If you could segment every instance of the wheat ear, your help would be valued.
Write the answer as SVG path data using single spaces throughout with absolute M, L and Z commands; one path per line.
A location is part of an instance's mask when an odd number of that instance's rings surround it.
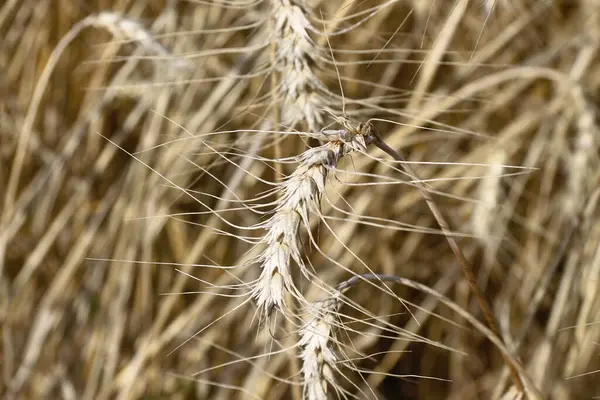
M 309 32 L 316 32 L 308 17 L 309 13 L 301 3 L 293 0 L 271 0 L 271 5 L 274 24 L 273 30 L 276 52 L 275 68 L 281 72 L 280 91 L 283 96 L 282 123 L 289 125 L 293 125 L 300 121 L 305 121 L 311 131 L 317 132 L 323 124 L 323 116 L 324 100 L 320 93 L 326 92 L 323 84 L 315 74 L 314 69 L 316 65 L 315 56 L 319 51 L 318 45 L 311 39 Z
M 148 30 L 139 22 L 112 12 L 102 12 L 92 17 L 90 23 L 93 27 L 103 28 L 110 32 L 114 37 L 122 40 L 135 42 L 143 48 L 148 53 L 163 57 L 169 60 L 169 66 L 176 69 L 188 69 L 193 66 L 190 62 L 182 58 L 174 56 L 170 50 L 165 47 L 153 37 L 152 33 Z
M 303 260 L 301 251 L 302 245 L 299 231 L 301 221 L 307 228 L 309 224 L 309 216 L 311 212 L 318 212 L 320 208 L 320 199 L 325 191 L 328 172 L 336 167 L 340 159 L 352 151 L 365 151 L 372 137 L 358 133 L 351 133 L 346 130 L 329 130 L 309 135 L 328 141 L 323 145 L 309 149 L 298 157 L 299 164 L 295 171 L 278 188 L 278 197 L 274 214 L 260 226 L 268 231 L 260 242 L 264 248 L 254 262 L 260 264 L 262 271 L 252 290 L 252 294 L 263 317 L 268 317 L 275 308 L 282 311 L 286 308 L 284 298 L 286 290 L 302 300 L 302 296 L 294 285 L 290 269 L 291 259 L 295 261 L 304 275 L 308 277 L 308 272 Z
M 334 374 L 335 366 L 338 361 L 338 357 L 333 347 L 335 340 L 334 336 L 335 316 L 341 305 L 340 297 L 341 293 L 337 290 L 331 297 L 310 305 L 308 314 L 311 318 L 309 322 L 300 328 L 299 333 L 300 338 L 298 343 L 302 350 L 301 353 L 303 381 L 303 397 L 307 400 L 327 400 L 330 387 L 337 387 Z
M 572 218 L 576 218 L 584 204 L 583 200 L 586 196 L 585 177 L 588 176 L 588 170 L 591 166 L 590 162 L 593 158 L 595 151 L 595 140 L 599 132 L 595 120 L 594 112 L 588 104 L 581 100 L 581 106 L 582 110 L 578 118 L 576 127 L 577 131 L 574 148 L 568 156 L 569 162 L 566 197 L 564 206 L 566 214 Z

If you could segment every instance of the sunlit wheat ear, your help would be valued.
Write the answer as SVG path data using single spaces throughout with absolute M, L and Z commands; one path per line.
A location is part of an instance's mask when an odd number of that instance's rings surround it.
M 310 212 L 319 213 L 321 197 L 325 191 L 328 172 L 336 167 L 340 159 L 352 151 L 364 151 L 371 138 L 369 129 L 367 136 L 345 130 L 329 130 L 314 135 L 328 142 L 321 146 L 309 149 L 298 157 L 299 164 L 295 171 L 281 184 L 274 214 L 262 225 L 267 231 L 261 242 L 264 247 L 256 261 L 263 269 L 252 290 L 252 294 L 264 319 L 268 317 L 274 309 L 285 311 L 284 295 L 287 290 L 301 300 L 303 299 L 293 282 L 290 267 L 292 258 L 306 278 L 308 274 L 302 256 L 302 246 L 299 229 L 301 221 L 308 228 Z
M 303 397 L 307 400 L 327 400 L 331 388 L 336 388 L 336 382 L 334 374 L 336 364 L 339 360 L 334 347 L 335 343 L 334 330 L 336 324 L 335 317 L 341 305 L 340 292 L 335 292 L 330 298 L 315 303 L 308 306 L 308 314 L 310 319 L 305 326 L 301 327 L 299 331 L 301 352 L 303 381 Z
M 321 128 L 323 121 L 322 111 L 324 104 L 324 100 L 320 95 L 324 86 L 314 72 L 315 64 L 315 57 L 319 51 L 317 44 L 311 39 L 309 32 L 315 31 L 308 18 L 308 13 L 305 9 L 306 5 L 292 0 L 270 0 L 274 22 L 274 38 L 276 49 L 276 55 L 275 68 L 281 72 L 280 90 L 283 97 L 282 119 L 285 124 L 292 125 L 302 120 L 306 122 L 310 130 L 317 131 Z

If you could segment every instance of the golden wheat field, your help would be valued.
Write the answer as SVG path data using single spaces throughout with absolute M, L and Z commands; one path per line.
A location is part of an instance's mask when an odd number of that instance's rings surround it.
M 0 394 L 8 399 L 215 399 L 320 400 L 335 399 L 560 400 L 600 398 L 600 1 L 584 0 L 2 0 L 0 10 Z

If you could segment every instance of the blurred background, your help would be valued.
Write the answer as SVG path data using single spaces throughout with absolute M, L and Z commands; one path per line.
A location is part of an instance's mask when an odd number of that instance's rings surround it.
M 299 351 L 279 351 L 297 343 L 297 332 L 285 330 L 274 338 L 258 329 L 254 306 L 224 287 L 256 278 L 246 256 L 259 232 L 242 230 L 265 219 L 244 206 L 294 169 L 294 163 L 273 161 L 295 156 L 317 142 L 278 132 L 266 135 L 255 130 L 293 131 L 279 115 L 287 105 L 276 88 L 289 71 L 276 68 L 273 53 L 273 5 L 281 1 L 75 0 L 4 0 L 0 6 L 0 341 L 1 393 L 10 399 L 301 399 Z M 503 341 L 545 399 L 590 399 L 600 396 L 600 225 L 598 221 L 599 138 L 598 134 L 600 3 L 593 0 L 465 0 L 331 1 L 299 1 L 314 27 L 315 56 L 310 64 L 328 92 L 328 105 L 357 119 L 378 118 L 374 124 L 387 143 L 411 161 L 448 220 L 497 319 Z M 394 291 L 406 304 L 365 285 L 347 295 L 378 318 L 355 317 L 355 332 L 338 336 L 361 355 L 338 381 L 351 398 L 408 399 L 517 399 L 500 352 L 482 333 L 432 296 L 408 287 L 394 286 Z M 354 154 L 333 177 L 321 213 L 331 218 L 313 221 L 313 245 L 305 237 L 307 259 L 331 286 L 348 278 L 350 273 L 328 262 L 328 256 L 356 273 L 372 271 L 401 276 L 434 288 L 478 319 L 485 321 L 452 253 L 418 190 L 375 149 L 371 158 Z M 235 271 L 191 265 L 238 266 Z M 295 121 L 295 129 L 308 130 L 307 122 Z M 325 113 L 324 126 L 333 122 Z

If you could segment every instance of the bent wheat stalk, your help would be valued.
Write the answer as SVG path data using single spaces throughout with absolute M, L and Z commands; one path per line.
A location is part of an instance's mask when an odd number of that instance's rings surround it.
M 471 290 L 475 296 L 491 331 L 501 340 L 501 338 L 498 327 L 492 312 L 491 307 L 477 284 L 476 278 L 466 258 L 454 238 L 450 233 L 449 225 L 437 206 L 431 195 L 420 181 L 418 176 L 401 155 L 385 143 L 378 134 L 375 134 L 372 142 L 383 151 L 400 163 L 404 171 L 409 175 L 415 178 L 415 182 L 448 242 L 454 255 L 460 264 L 461 269 L 469 284 Z M 503 358 L 509 369 L 514 386 L 522 393 L 524 389 L 513 361 L 506 354 L 502 353 Z
M 320 198 L 325 189 L 325 181 L 328 169 L 333 168 L 344 155 L 354 150 L 365 152 L 368 144 L 373 144 L 399 162 L 405 173 L 415 178 L 417 186 L 446 238 L 483 313 L 490 330 L 501 340 L 498 328 L 490 306 L 477 284 L 476 278 L 467 260 L 450 231 L 449 225 L 430 194 L 415 172 L 401 155 L 384 142 L 371 123 L 358 123 L 343 117 L 335 118 L 344 129 L 323 131 L 309 136 L 329 140 L 325 145 L 310 149 L 301 156 L 301 165 L 283 185 L 282 193 L 275 215 L 264 225 L 269 231 L 265 237 L 266 248 L 258 258 L 262 268 L 261 276 L 251 292 L 264 316 L 268 317 L 274 308 L 284 310 L 284 294 L 286 290 L 296 294 L 301 301 L 303 298 L 295 287 L 290 272 L 290 258 L 294 258 L 306 277 L 307 271 L 301 258 L 298 234 L 300 220 L 308 226 L 308 217 L 311 210 L 317 211 L 320 204 Z M 509 369 L 515 387 L 522 392 L 523 386 L 513 361 L 503 353 L 503 357 Z

